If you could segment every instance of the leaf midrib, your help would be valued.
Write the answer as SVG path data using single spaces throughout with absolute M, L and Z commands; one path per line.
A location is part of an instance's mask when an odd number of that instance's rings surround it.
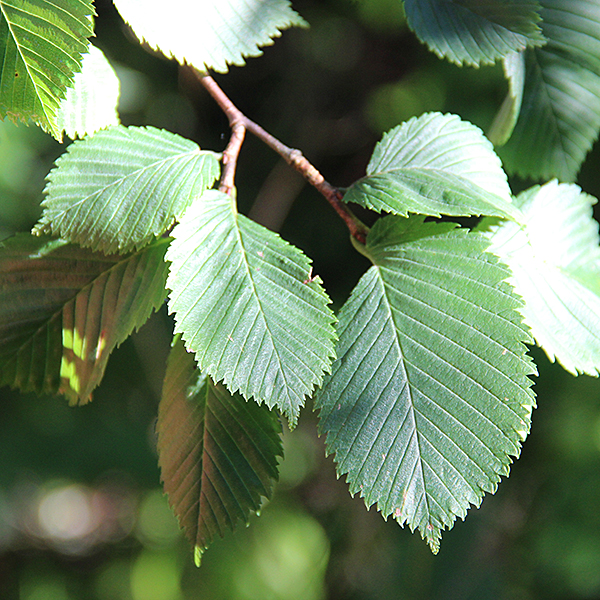
M 362 192 L 368 197 L 375 195 L 381 201 L 380 195 L 383 194 L 391 198 L 395 198 L 393 192 L 372 185 L 369 180 L 374 177 L 381 179 L 390 186 L 399 186 L 419 196 L 424 201 L 444 204 L 444 197 L 446 193 L 458 194 L 466 197 L 473 203 L 484 204 L 495 210 L 480 213 L 516 220 L 519 215 L 512 215 L 503 205 L 513 209 L 516 214 L 518 209 L 512 202 L 474 182 L 466 177 L 455 173 L 449 173 L 441 169 L 420 167 L 399 167 L 389 170 L 369 174 L 361 179 L 356 183 L 374 190 Z M 439 198 L 430 197 L 411 187 L 407 183 L 424 183 L 419 180 L 418 174 L 426 175 L 431 182 L 444 189 L 444 193 L 440 194 Z M 467 216 L 473 214 L 473 209 L 465 208 L 457 215 L 455 210 L 450 213 L 456 216 Z M 389 208 L 394 208 L 392 214 L 398 211 L 388 203 Z M 375 211 L 378 207 L 371 206 Z M 405 212 L 411 212 L 408 207 Z M 398 180 L 393 176 L 399 175 Z
M 190 156 L 195 153 L 200 154 L 200 150 L 194 149 L 194 150 L 182 153 L 174 156 L 170 156 L 152 163 L 144 166 L 124 175 L 118 179 L 112 181 L 107 185 L 98 189 L 72 204 L 66 209 L 58 211 L 54 218 L 57 219 L 67 215 L 71 211 L 75 209 L 80 210 L 81 205 L 93 198 L 101 195 L 111 188 L 116 186 L 120 186 L 125 181 L 133 177 L 137 179 L 148 170 L 161 168 L 159 167 L 167 164 L 171 161 L 176 161 L 182 159 L 182 157 Z
M 292 398 L 290 395 L 291 387 L 288 385 L 287 374 L 285 370 L 277 347 L 274 342 L 274 338 L 265 315 L 263 307 L 257 292 L 256 285 L 253 278 L 249 263 L 247 258 L 248 254 L 242 238 L 241 227 L 239 220 L 239 213 L 234 209 L 233 199 L 231 199 L 231 217 L 233 217 L 235 234 L 242 252 L 241 260 L 245 268 L 248 280 L 251 284 L 255 300 L 259 308 L 259 312 L 263 321 L 265 329 L 268 333 L 271 344 L 279 365 L 279 370 L 285 382 L 285 395 L 287 399 L 289 414 L 294 420 L 297 411 L 292 402 Z M 303 397 L 298 397 L 302 404 Z
M 422 435 L 419 431 L 416 422 L 416 415 L 419 415 L 451 442 L 452 446 L 459 452 L 481 473 L 485 476 L 487 475 L 480 465 L 470 457 L 466 451 L 448 437 L 446 433 L 414 406 L 412 390 L 408 374 L 407 364 L 411 364 L 405 357 L 399 335 L 395 335 L 402 360 L 402 365 L 406 380 L 409 392 L 409 396 L 411 400 L 410 409 L 418 442 L 419 454 L 419 464 L 423 463 L 428 465 L 432 472 L 435 473 L 435 471 L 423 456 L 421 440 Z M 384 291 L 384 295 L 389 312 L 390 319 L 393 323 L 395 332 L 401 332 L 402 330 L 398 325 L 394 316 L 395 311 L 392 308 L 386 292 L 388 287 L 383 278 L 380 277 Z M 436 449 L 437 453 L 452 467 L 464 482 L 476 495 L 480 495 L 480 491 L 460 473 L 448 458 Z M 485 415 L 475 406 L 469 405 L 472 410 L 478 414 L 509 442 L 510 440 L 506 433 L 499 428 Z M 450 414 L 446 409 L 437 402 L 434 401 L 435 405 L 440 409 L 452 420 L 469 431 L 473 436 L 478 437 L 473 431 L 455 416 Z M 468 377 L 477 386 L 482 387 L 480 383 L 474 380 L 465 373 L 447 361 L 438 357 L 442 361 L 462 374 Z M 446 389 L 454 396 L 465 403 L 463 399 L 441 382 L 427 373 L 427 375 L 436 381 Z M 421 475 L 424 487 L 423 492 L 426 499 L 430 498 L 425 486 L 425 476 L 421 465 Z M 445 483 L 444 486 L 450 496 L 454 498 L 457 504 L 461 504 Z M 432 351 L 418 342 L 411 337 L 412 341 L 431 353 Z M 441 337 L 456 345 L 456 342 L 444 336 Z M 430 514 L 429 502 L 427 500 L 427 512 Z M 520 418 L 515 411 L 511 409 L 511 412 Z M 442 483 L 444 482 L 436 474 L 437 479 Z M 433 448 L 435 445 L 425 438 Z M 499 402 L 499 397 L 492 394 Z M 490 455 L 496 456 L 489 449 Z M 410 365 L 419 370 L 418 366 Z M 420 324 L 427 327 L 425 324 L 419 321 Z M 439 331 L 435 333 L 442 335 Z M 423 393 L 425 397 L 429 396 Z M 488 392 L 484 387 L 484 391 Z M 411 318 L 407 315 L 404 316 Z
M 407 388 L 409 403 L 409 410 L 416 438 L 416 442 L 418 450 L 418 468 L 420 472 L 420 479 L 422 483 L 422 490 L 428 521 L 431 513 L 429 502 L 429 498 L 425 488 L 425 479 L 423 471 L 423 462 L 426 462 L 423 457 L 423 451 L 422 447 L 421 436 L 418 430 L 416 419 L 416 409 L 414 405 L 414 399 L 405 359 L 405 355 L 397 332 L 401 330 L 398 326 L 394 317 L 389 297 L 386 292 L 386 286 L 379 265 L 374 264 L 378 276 L 377 280 L 380 287 L 381 295 L 384 300 L 385 307 L 389 321 L 392 323 L 394 332 L 394 341 L 397 347 Z
M 510 201 L 478 184 L 462 174 L 453 173 L 441 168 L 431 167 L 407 167 L 394 167 L 394 168 L 369 174 L 359 181 L 364 184 L 368 184 L 370 178 L 375 177 L 388 179 L 390 184 L 398 184 L 402 185 L 404 180 L 419 182 L 419 175 L 424 175 L 446 189 L 448 188 L 448 184 L 455 186 L 460 185 L 465 189 L 452 189 L 451 191 L 455 193 L 479 193 L 483 198 L 492 197 L 501 201 L 505 204 L 513 206 Z M 394 176 L 398 176 L 397 180 Z

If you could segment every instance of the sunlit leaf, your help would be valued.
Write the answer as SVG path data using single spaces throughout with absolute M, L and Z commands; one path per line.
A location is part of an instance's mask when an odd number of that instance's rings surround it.
M 141 248 L 166 231 L 198 195 L 212 185 L 220 172 L 216 153 L 203 151 L 193 142 L 172 133 L 150 127 L 127 127 L 117 126 L 99 132 L 83 140 L 74 142 L 56 162 L 56 167 L 48 174 L 47 196 L 42 205 L 44 210 L 34 233 L 50 233 L 81 245 L 106 252 L 125 252 Z
M 305 400 L 329 370 L 333 352 L 335 318 L 327 305 L 329 301 L 318 278 L 312 278 L 309 260 L 296 248 L 285 242 L 276 234 L 238 214 L 231 198 L 221 192 L 210 190 L 191 206 L 172 233 L 174 240 L 166 256 L 171 263 L 168 286 L 171 290 L 168 308 L 175 313 L 176 332 L 181 332 L 187 347 L 195 352 L 199 367 L 216 381 L 223 380 L 232 393 L 238 392 L 270 407 L 277 406 L 294 425 Z
M 260 510 L 262 497 L 269 498 L 278 475 L 277 458 L 283 456 L 280 434 L 281 428 L 277 415 L 265 406 L 261 406 L 236 394 L 232 395 L 221 385 L 216 385 L 197 369 L 193 354 L 187 352 L 182 342 L 178 340 L 172 348 L 167 367 L 157 422 L 159 462 L 162 480 L 171 505 L 187 537 L 200 553 L 218 536 L 223 536 L 226 530 L 235 528 L 239 520 L 247 522 L 251 511 Z
M 223 73 L 228 71 L 228 65 L 245 65 L 244 58 L 262 54 L 260 47 L 272 44 L 274 38 L 280 36 L 282 30 L 292 26 L 306 26 L 305 22 L 291 7 L 289 0 L 222 0 L 218 2 L 211 0 L 171 0 L 166 11 L 163 0 L 114 0 L 115 5 L 123 18 L 131 27 L 139 39 L 147 42 L 151 47 L 180 62 L 190 64 L 201 70 L 212 69 Z
M 408 23 L 418 36 L 436 54 L 458 64 L 478 65 L 491 64 L 513 52 L 522 50 L 529 46 L 540 46 L 545 41 L 538 24 L 540 19 L 539 4 L 536 0 L 458 0 L 403 0 Z
M 527 375 L 535 372 L 523 342 L 531 341 L 517 310 L 522 304 L 505 281 L 510 271 L 486 250 L 489 242 L 481 235 L 453 229 L 451 224 L 423 223 L 423 217 L 388 217 L 377 222 L 368 236 L 366 251 L 374 264 L 361 280 L 340 312 L 338 356 L 315 401 L 320 411 L 320 433 L 326 433 L 327 452 L 334 453 L 339 474 L 346 474 L 351 493 L 360 493 L 368 506 L 376 504 L 384 517 L 393 516 L 400 524 L 419 529 L 434 551 L 438 550 L 442 529 L 452 526 L 457 516 L 464 517 L 470 505 L 479 505 L 485 492 L 493 493 L 501 476 L 509 473 L 510 456 L 517 456 L 529 428 L 534 398 Z
M 88 39 L 93 33 L 92 17 L 95 13 L 91 0 L 0 0 L 0 118 L 8 117 L 12 119 L 26 121 L 31 119 L 58 139 L 62 140 L 62 130 L 57 124 L 57 116 L 61 100 L 65 97 L 67 88 L 73 84 L 74 74 L 80 71 L 82 59 L 88 48 Z
M 528 49 L 525 54 L 525 83 L 521 111 L 511 138 L 500 153 L 508 170 L 523 176 L 545 179 L 556 177 L 563 181 L 574 181 L 586 155 L 597 138 L 600 127 L 600 2 L 585 0 L 541 0 L 543 21 L 542 28 L 549 42 L 542 48 Z
M 75 74 L 73 86 L 68 89 L 66 96 L 61 103 L 58 114 L 57 125 L 60 131 L 64 131 L 72 140 L 78 137 L 82 138 L 86 135 L 110 126 L 119 124 L 117 109 L 120 90 L 119 78 L 101 50 L 90 44 L 88 52 L 84 55 L 81 72 Z
M 4 241 L 0 247 L 0 384 L 38 393 L 63 393 L 72 402 L 88 402 L 91 393 L 101 380 L 110 353 L 147 319 L 164 302 L 167 270 L 164 258 L 168 240 L 162 240 L 134 254 L 106 256 L 59 240 L 22 234 Z
M 384 211 L 404 216 L 410 212 L 434 216 L 447 215 L 461 216 L 488 215 L 519 219 L 518 211 L 511 203 L 511 195 L 506 176 L 490 142 L 486 139 L 480 129 L 454 115 L 437 113 L 428 113 L 418 118 L 413 118 L 388 132 L 377 145 L 367 168 L 367 175 L 352 185 L 343 197 L 346 202 L 355 202 L 379 212 Z
M 513 275 L 511 282 L 525 301 L 522 312 L 538 344 L 544 349 L 551 360 L 557 359 L 566 369 L 575 374 L 580 372 L 595 375 L 600 372 L 600 252 L 597 222 L 592 219 L 592 206 L 597 201 L 572 184 L 559 184 L 554 181 L 541 187 L 537 186 L 522 193 L 517 199 L 526 219 L 524 225 L 506 222 L 496 228 L 491 236 L 491 250 L 500 256 L 511 268 Z

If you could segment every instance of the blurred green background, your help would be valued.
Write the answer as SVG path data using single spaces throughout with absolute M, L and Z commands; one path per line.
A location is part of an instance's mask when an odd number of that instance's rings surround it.
M 350 497 L 316 433 L 316 418 L 308 405 L 295 432 L 284 432 L 285 457 L 274 498 L 250 524 L 212 545 L 198 569 L 160 490 L 154 427 L 172 324 L 165 308 L 114 354 L 92 404 L 70 409 L 63 398 L 23 396 L 5 388 L 0 390 L 0 600 L 294 600 L 541 599 L 600 598 L 600 384 L 595 378 L 570 376 L 534 349 L 540 372 L 532 432 L 507 481 L 443 537 L 440 554 L 434 557 L 420 538 L 366 509 L 362 500 Z M 461 69 L 432 56 L 406 28 L 399 0 L 294 0 L 294 6 L 311 24 L 311 29 L 287 31 L 265 54 L 216 79 L 240 109 L 287 144 L 301 149 L 331 183 L 344 187 L 362 175 L 375 142 L 385 130 L 412 116 L 431 110 L 454 112 L 486 129 L 507 90 L 500 68 Z M 241 155 L 237 180 L 240 209 L 304 249 L 338 308 L 368 265 L 352 248 L 345 227 L 328 205 L 269 150 L 248 135 Z M 97 42 L 120 74 L 122 89 L 120 109 L 123 124 L 162 126 L 220 152 L 229 138 L 226 118 L 188 72 L 140 47 L 107 0 L 98 1 Z M 36 128 L 0 122 L 0 238 L 29 229 L 38 218 L 45 175 L 65 148 Z M 585 191 L 600 196 L 599 150 L 597 144 L 583 167 L 579 182 Z M 532 182 L 511 181 L 515 192 Z

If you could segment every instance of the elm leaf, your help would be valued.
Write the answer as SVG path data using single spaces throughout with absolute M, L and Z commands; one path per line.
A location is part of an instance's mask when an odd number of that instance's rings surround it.
M 194 546 L 198 558 L 216 536 L 223 536 L 227 529 L 234 529 L 239 520 L 247 523 L 251 511 L 259 511 L 263 497 L 270 498 L 278 476 L 277 459 L 283 455 L 281 439 L 281 426 L 277 415 L 266 407 L 244 399 L 238 394 L 231 395 L 222 385 L 215 384 L 198 370 L 192 353 L 187 352 L 181 340 L 177 338 L 169 356 L 157 421 L 159 462 L 163 484 L 171 505 L 187 537 Z
M 335 336 L 333 325 L 335 318 L 328 306 L 329 300 L 318 277 L 313 277 L 309 261 L 303 253 L 272 232 L 237 213 L 233 199 L 217 190 L 209 190 L 190 207 L 172 233 L 174 240 L 167 254 L 167 260 L 171 262 L 168 286 L 170 290 L 169 309 L 175 314 L 176 332 L 180 332 L 187 348 L 195 352 L 200 368 L 218 382 L 223 381 L 230 391 L 277 408 L 285 414 L 293 427 L 305 400 L 322 381 L 331 364 Z
M 485 492 L 494 493 L 501 476 L 507 476 L 511 458 L 519 455 L 521 444 L 529 430 L 534 398 L 528 376 L 536 372 L 523 343 L 532 341 L 518 311 L 522 304 L 506 281 L 511 272 L 486 250 L 489 243 L 482 234 L 452 229 L 453 224 L 423 223 L 423 217 L 402 218 L 391 216 L 377 221 L 367 239 L 366 251 L 373 263 L 340 311 L 338 357 L 316 398 L 320 421 L 319 431 L 326 434 L 327 453 L 334 453 L 339 475 L 347 474 L 351 494 L 360 493 L 368 506 L 375 504 L 385 518 L 392 516 L 402 525 L 417 528 L 435 553 L 438 549 L 443 528 L 451 528 L 457 516 L 464 518 L 470 505 L 479 506 Z

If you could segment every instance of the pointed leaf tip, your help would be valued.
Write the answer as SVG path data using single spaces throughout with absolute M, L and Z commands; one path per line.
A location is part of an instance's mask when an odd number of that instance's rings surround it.
M 201 561 L 203 553 L 203 549 L 196 545 L 195 547 L 194 545 L 194 562 L 196 567 L 199 568 L 201 565 Z

